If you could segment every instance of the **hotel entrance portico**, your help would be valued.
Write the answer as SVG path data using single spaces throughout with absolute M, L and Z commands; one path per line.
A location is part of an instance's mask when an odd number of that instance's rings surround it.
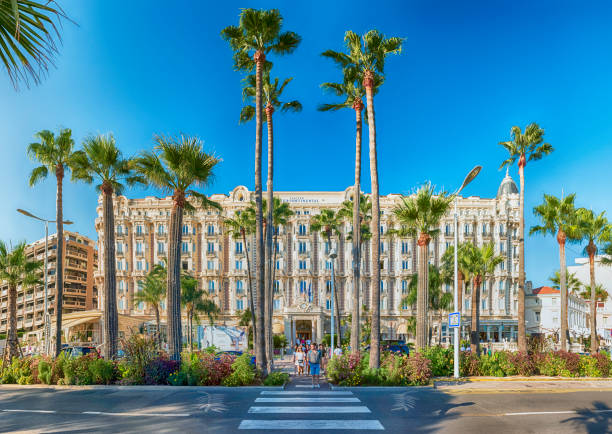
M 294 306 L 291 306 L 284 309 L 285 329 L 285 335 L 292 348 L 299 341 L 303 340 L 305 341 L 309 340 L 317 343 L 321 342 L 324 334 L 325 316 L 323 309 L 308 302 L 301 302 Z

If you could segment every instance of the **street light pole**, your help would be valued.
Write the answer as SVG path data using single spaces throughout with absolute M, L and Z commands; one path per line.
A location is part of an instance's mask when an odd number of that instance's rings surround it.
M 47 268 L 48 264 L 48 224 L 57 222 L 54 220 L 49 220 L 38 217 L 23 209 L 17 209 L 18 212 L 28 217 L 41 221 L 45 223 L 45 239 L 44 272 L 44 312 L 43 325 L 44 347 L 44 351 L 45 355 L 48 355 L 50 350 L 50 320 L 48 312 L 48 272 Z M 63 222 L 63 224 L 70 225 L 74 223 L 68 220 Z M 56 254 L 61 254 L 61 252 L 57 252 Z M 61 309 L 60 305 L 57 309 Z M 56 261 L 56 267 L 58 262 Z
M 337 256 L 335 249 L 331 249 L 329 256 L 331 260 L 331 353 L 330 357 L 333 358 L 335 349 L 334 344 L 334 310 L 335 308 L 334 303 L 335 287 L 334 283 L 335 279 L 335 267 L 334 263 Z
M 468 174 L 460 187 L 455 194 L 454 201 L 454 306 L 456 312 L 460 312 L 461 308 L 459 305 L 458 296 L 458 220 L 457 209 L 458 195 L 479 173 L 483 166 L 475 166 Z M 459 346 L 460 342 L 459 338 L 461 323 L 460 322 L 458 327 L 454 327 L 454 377 L 459 379 Z

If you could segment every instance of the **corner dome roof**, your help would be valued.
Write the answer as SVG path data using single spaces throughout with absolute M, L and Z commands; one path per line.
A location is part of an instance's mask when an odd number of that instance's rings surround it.
M 506 175 L 503 179 L 498 189 L 497 198 L 499 198 L 504 195 L 513 194 L 518 194 L 518 188 L 516 184 L 510 175 L 507 167 Z

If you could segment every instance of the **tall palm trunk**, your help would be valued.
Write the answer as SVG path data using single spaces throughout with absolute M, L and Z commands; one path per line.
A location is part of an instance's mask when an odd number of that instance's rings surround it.
M 161 323 L 160 318 L 159 305 L 155 303 L 154 307 L 156 320 L 157 332 L 157 345 L 158 351 L 161 350 L 162 346 L 161 337 Z
M 566 258 L 565 251 L 566 235 L 563 231 L 559 229 L 557 235 L 557 239 L 559 246 L 560 268 L 561 317 L 561 331 L 560 336 L 561 346 L 561 350 L 567 351 L 567 341 L 569 337 L 568 328 L 568 298 L 566 276 Z
M 269 102 L 266 107 L 267 130 L 268 138 L 268 162 L 267 185 L 267 209 L 265 257 L 272 258 L 272 242 L 274 229 L 273 220 L 273 123 L 272 116 L 275 109 Z M 272 328 L 273 316 L 272 263 L 269 259 L 266 264 L 266 284 L 265 289 L 266 293 L 265 316 L 265 347 L 268 366 L 268 371 L 271 372 L 273 363 L 273 353 Z
M 251 320 L 254 327 L 256 321 L 255 316 L 254 295 L 251 272 L 250 260 L 246 237 L 246 233 L 244 229 L 242 229 L 241 232 L 244 247 L 246 254 L 247 266 L 247 270 L 249 289 L 249 303 L 251 314 Z M 253 329 L 253 342 L 255 345 L 255 328 Z M 248 340 L 248 334 L 247 336 L 247 342 Z
M 421 233 L 417 242 L 419 249 L 417 279 L 417 312 L 416 335 L 416 348 L 419 350 L 426 347 L 427 343 L 428 331 L 427 317 L 428 305 L 428 247 L 430 239 L 429 234 Z
M 353 195 L 353 250 L 352 254 L 353 258 L 353 280 L 351 338 L 351 351 L 357 354 L 360 350 L 360 324 L 359 320 L 360 310 L 360 243 L 361 236 L 360 231 L 361 227 L 360 214 L 360 188 L 361 166 L 362 130 L 362 114 L 363 104 L 361 100 L 357 99 L 353 105 L 356 117 L 356 142 L 355 165 L 355 183 Z
M 63 277 L 63 260 L 64 256 L 63 241 L 63 187 L 64 168 L 61 164 L 56 167 L 57 190 L 56 203 L 57 248 L 56 249 L 56 292 L 55 296 L 56 300 L 56 306 L 55 310 L 56 316 L 56 357 L 60 355 L 61 349 L 62 324 L 63 290 L 64 286 Z
M 171 213 L 170 219 L 167 286 L 167 299 L 168 304 L 167 309 L 168 342 L 170 356 L 172 360 L 180 361 L 180 356 L 182 348 L 181 309 L 181 300 L 180 293 L 181 289 L 180 278 L 180 274 L 181 256 L 180 249 L 182 238 L 182 224 L 185 201 L 185 195 L 183 191 L 176 190 L 174 193 L 173 199 L 174 203 Z
M 19 350 L 17 332 L 17 309 L 16 305 L 17 293 L 17 286 L 10 284 L 8 290 L 8 319 L 9 325 L 7 337 L 7 357 L 3 361 L 10 363 L 13 357 L 19 357 Z
M 115 359 L 117 352 L 118 328 L 118 319 L 116 293 L 116 274 L 115 265 L 116 261 L 115 252 L 115 232 L 114 223 L 113 190 L 110 183 L 104 182 L 101 189 L 103 196 L 104 236 L 103 240 L 104 256 L 104 335 L 103 355 L 107 359 Z
M 256 131 L 255 154 L 255 201 L 256 205 L 255 216 L 256 223 L 255 234 L 256 257 L 255 261 L 256 277 L 256 333 L 257 341 L 255 345 L 256 367 L 260 369 L 265 377 L 267 370 L 264 331 L 265 281 L 265 256 L 263 222 L 262 197 L 262 177 L 261 173 L 262 155 L 262 70 L 265 59 L 265 54 L 261 51 L 257 51 L 254 55 L 254 60 L 256 64 Z
M 590 280 L 591 294 L 591 353 L 596 353 L 598 350 L 598 343 L 596 323 L 597 304 L 596 295 L 596 289 L 595 272 L 594 259 L 597 251 L 597 247 L 591 239 L 587 247 L 587 251 L 589 259 Z
M 525 156 L 521 155 L 518 165 L 519 167 L 520 191 L 519 200 L 519 212 L 520 216 L 519 225 L 519 265 L 518 288 L 518 351 L 527 351 L 525 320 L 525 265 L 524 232 L 525 228 L 524 205 L 525 196 L 524 193 L 525 186 L 524 173 L 526 162 Z
M 370 165 L 372 200 L 372 219 L 371 223 L 372 243 L 372 275 L 371 288 L 372 314 L 371 325 L 372 331 L 369 368 L 378 368 L 380 363 L 380 215 L 379 192 L 379 185 L 377 165 L 377 151 L 375 117 L 373 97 L 373 92 L 374 78 L 373 71 L 366 70 L 364 74 L 363 85 L 366 91 L 369 137 L 369 149 Z
M 472 354 L 476 354 L 480 355 L 480 330 L 479 326 L 480 306 L 480 277 L 476 276 L 473 280 L 472 296 L 471 315 L 471 322 L 470 345 Z
M 341 346 L 342 341 L 342 337 L 340 325 L 340 318 L 338 298 L 338 288 L 336 284 L 336 278 L 335 273 L 333 277 L 334 297 L 334 305 L 335 316 L 334 320 L 335 326 L 334 324 L 335 329 L 338 339 L 335 343 L 335 345 Z M 326 236 L 328 244 L 331 249 L 331 230 L 326 230 Z

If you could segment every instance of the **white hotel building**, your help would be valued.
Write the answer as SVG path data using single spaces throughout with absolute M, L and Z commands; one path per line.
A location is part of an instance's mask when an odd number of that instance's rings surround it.
M 351 186 L 344 191 L 324 192 L 275 192 L 275 196 L 288 203 L 295 213 L 279 232 L 274 297 L 274 333 L 284 333 L 290 339 L 300 336 L 320 341 L 325 332 L 329 333 L 331 264 L 327 256 L 329 248 L 321 234 L 310 231 L 311 218 L 325 208 L 338 210 L 344 201 L 351 200 L 352 191 Z M 212 194 L 211 199 L 221 204 L 223 211 L 198 209 L 184 214 L 182 247 L 182 268 L 195 275 L 222 311 L 216 324 L 237 325 L 239 312 L 248 307 L 248 289 L 246 251 L 252 252 L 252 238 L 245 247 L 241 240 L 231 239 L 222 221 L 246 208 L 254 198 L 254 193 L 238 185 L 228 194 Z M 469 240 L 479 245 L 493 241 L 498 254 L 503 254 L 507 259 L 484 284 L 481 296 L 481 331 L 486 340 L 514 339 L 516 334 L 518 259 L 518 190 L 513 180 L 506 174 L 494 198 L 460 197 L 458 201 L 459 241 Z M 152 314 L 148 306 L 133 301 L 134 293 L 152 265 L 162 262 L 167 254 L 169 216 L 172 205 L 171 198 L 148 197 L 134 200 L 120 195 L 115 202 L 117 255 L 118 309 L 121 314 L 143 315 Z M 409 277 L 417 271 L 417 240 L 389 235 L 389 229 L 397 226 L 392 210 L 403 199 L 401 194 L 381 195 L 381 332 L 384 338 L 393 339 L 406 338 L 406 317 L 416 313 L 408 306 L 400 306 L 400 301 L 407 290 Z M 338 257 L 336 261 L 337 285 L 341 316 L 349 315 L 351 308 L 351 292 L 353 287 L 351 263 L 351 242 L 345 238 L 352 226 L 347 221 L 337 242 Z M 441 235 L 430 242 L 429 262 L 438 265 L 446 248 L 454 242 L 452 210 L 440 223 Z M 363 305 L 370 306 L 371 245 L 366 245 L 363 254 L 366 258 L 362 271 L 361 301 Z M 463 289 L 464 324 L 469 324 L 470 294 Z M 96 223 L 98 239 L 102 239 L 102 209 L 100 201 Z M 103 250 L 100 240 L 98 282 L 103 278 Z M 445 324 L 442 331 L 445 341 L 447 329 Z M 453 291 L 450 284 L 444 290 Z

